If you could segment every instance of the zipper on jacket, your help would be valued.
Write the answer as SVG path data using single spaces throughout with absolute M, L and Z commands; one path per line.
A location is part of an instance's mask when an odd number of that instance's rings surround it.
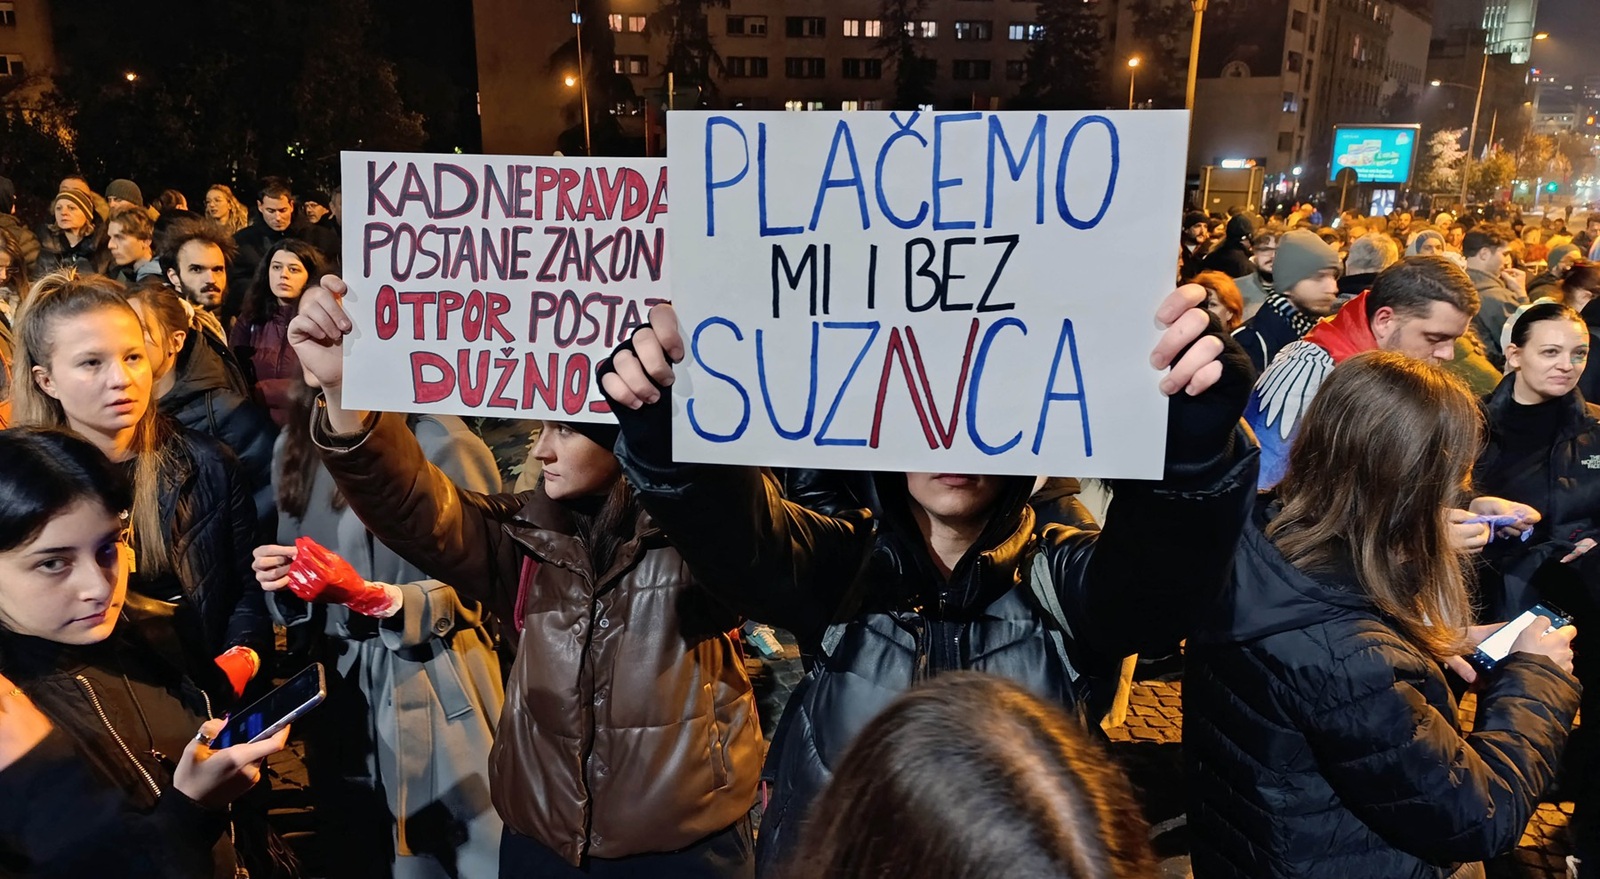
M 147 770 L 137 759 L 124 740 L 112 725 L 88 679 L 82 675 L 78 675 L 74 678 L 88 697 L 94 710 L 102 723 L 126 757 L 131 762 L 158 800 L 161 796 L 161 789 Z

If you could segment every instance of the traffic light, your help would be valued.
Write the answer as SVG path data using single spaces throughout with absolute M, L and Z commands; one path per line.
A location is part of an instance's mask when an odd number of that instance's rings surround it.
M 1544 186 L 1544 190 L 1548 193 L 1555 193 L 1559 191 L 1559 183 L 1556 181 L 1549 181 Z

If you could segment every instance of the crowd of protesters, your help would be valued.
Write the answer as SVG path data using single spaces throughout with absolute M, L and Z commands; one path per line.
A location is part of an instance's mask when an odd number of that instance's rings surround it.
M 1597 766 L 1574 720 L 1597 665 L 1569 626 L 1536 621 L 1492 668 L 1463 661 L 1501 623 L 1542 601 L 1585 621 L 1600 608 L 1600 416 L 1588 360 L 1600 286 L 1600 214 L 1570 234 L 1563 219 L 1321 215 L 1313 208 L 1183 216 L 1176 288 L 1157 306 L 1151 377 L 1169 403 L 1163 477 L 1116 482 L 1100 524 L 1058 479 L 927 473 L 839 473 L 680 463 L 671 454 L 673 366 L 685 353 L 675 312 L 665 304 L 596 371 L 616 424 L 545 422 L 527 452 L 538 483 L 514 492 L 482 437 L 456 416 L 361 412 L 345 406 L 339 198 L 266 180 L 248 205 L 219 183 L 192 210 L 172 189 L 148 203 L 136 182 L 64 179 L 37 226 L 16 217 L 14 188 L 0 184 L 0 624 L 0 875 L 304 876 L 266 814 L 262 766 L 289 738 L 212 748 L 222 719 L 310 660 L 326 666 L 328 701 L 298 724 L 318 820 L 318 874 L 339 877 L 1147 877 L 1158 870 L 1136 796 L 1107 757 L 1099 725 L 1129 655 L 1184 655 L 1185 747 L 1194 876 L 1483 876 L 1483 863 L 1510 850 L 1557 778 L 1576 801 L 1579 848 L 1594 837 Z M 746 620 L 792 632 L 807 670 L 768 738 L 745 663 Z M 1464 731 L 1456 698 L 1476 691 L 1477 721 Z

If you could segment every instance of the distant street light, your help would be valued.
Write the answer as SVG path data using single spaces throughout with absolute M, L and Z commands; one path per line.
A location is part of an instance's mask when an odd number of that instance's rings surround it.
M 138 78 L 138 73 L 131 71 L 129 71 L 124 74 L 124 78 L 130 83 L 135 82 Z
M 564 84 L 569 88 L 574 86 L 577 82 L 577 78 L 569 73 L 564 80 Z
M 1538 40 L 1540 41 L 1549 39 L 1550 35 L 1546 32 L 1535 33 L 1533 40 Z
M 1128 59 L 1127 64 L 1129 71 L 1129 98 L 1128 109 L 1132 110 L 1134 107 L 1134 98 L 1135 78 L 1140 62 L 1139 56 L 1133 56 Z

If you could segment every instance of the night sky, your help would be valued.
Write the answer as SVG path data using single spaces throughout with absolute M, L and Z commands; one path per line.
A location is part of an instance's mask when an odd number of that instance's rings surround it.
M 1594 51 L 1600 44 L 1600 10 L 1594 0 L 1541 0 L 1536 21 L 1537 29 L 1550 33 L 1550 39 L 1535 44 L 1532 63 L 1567 82 L 1579 82 L 1584 76 L 1600 75 L 1600 55 Z M 1481 23 L 1483 0 L 1438 0 L 1435 27 L 1438 33 L 1456 23 Z

